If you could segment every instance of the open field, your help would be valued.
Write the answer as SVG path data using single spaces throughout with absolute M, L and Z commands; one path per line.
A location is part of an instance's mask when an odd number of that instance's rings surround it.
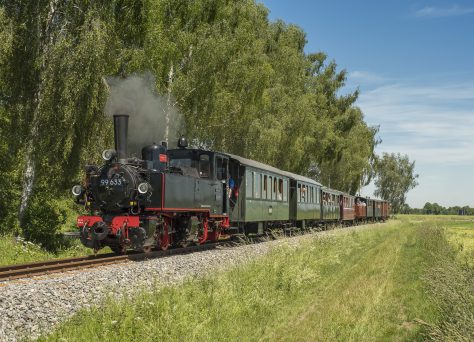
M 470 229 L 474 229 L 474 223 L 448 219 L 402 216 L 397 220 L 360 231 L 347 233 L 341 231 L 329 236 L 315 238 L 297 248 L 283 247 L 262 258 L 223 273 L 201 279 L 191 279 L 179 286 L 144 291 L 140 296 L 119 301 L 109 300 L 105 307 L 82 312 L 44 340 L 90 341 L 96 339 L 103 341 L 146 341 L 165 340 L 298 341 L 351 340 L 355 341 L 406 340 L 468 340 L 474 336 L 474 320 L 473 269 L 461 265 L 458 245 L 448 242 L 465 236 L 464 230 L 468 231 L 467 241 L 471 241 Z

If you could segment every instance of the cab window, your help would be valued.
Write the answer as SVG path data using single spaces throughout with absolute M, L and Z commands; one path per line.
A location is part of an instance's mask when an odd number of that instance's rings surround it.
M 209 155 L 205 154 L 201 154 L 200 156 L 199 165 L 199 176 L 202 178 L 209 178 L 210 170 L 210 166 Z

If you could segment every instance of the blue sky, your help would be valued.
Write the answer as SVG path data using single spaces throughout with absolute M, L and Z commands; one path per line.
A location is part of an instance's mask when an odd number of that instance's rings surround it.
M 363 110 L 367 123 L 380 126 L 379 136 L 383 141 L 376 152 L 401 152 L 416 161 L 416 171 L 419 175 L 419 185 L 408 194 L 407 203 L 413 207 L 422 207 L 425 202 L 436 202 L 444 206 L 463 205 L 474 206 L 474 1 L 361 1 L 257 0 L 270 9 L 270 20 L 282 19 L 286 22 L 296 24 L 304 29 L 307 35 L 306 52 L 324 51 L 343 69 L 347 69 L 348 77 L 345 92 L 359 88 L 361 92 L 357 105 Z M 362 191 L 370 195 L 374 188 L 370 186 Z

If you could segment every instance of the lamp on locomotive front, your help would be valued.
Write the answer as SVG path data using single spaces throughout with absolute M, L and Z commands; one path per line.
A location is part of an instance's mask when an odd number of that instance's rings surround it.
M 183 149 L 187 147 L 188 147 L 188 143 L 186 137 L 182 136 L 181 136 L 178 141 L 178 147 Z

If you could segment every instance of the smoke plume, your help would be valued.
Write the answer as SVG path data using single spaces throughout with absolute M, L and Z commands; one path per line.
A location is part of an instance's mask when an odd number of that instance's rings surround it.
M 115 77 L 111 77 L 107 79 L 110 90 L 105 109 L 107 115 L 113 116 L 115 114 L 127 114 L 131 117 L 129 118 L 128 141 L 128 155 L 140 157 L 141 153 L 141 148 L 154 142 L 158 144 L 165 140 L 166 122 L 166 115 L 169 114 L 169 121 L 168 142 L 170 147 L 175 147 L 180 132 L 183 132 L 184 126 L 183 115 L 173 106 L 174 100 L 169 100 L 167 96 L 162 96 L 155 93 L 155 80 L 151 73 L 146 73 L 141 75 L 132 75 L 126 78 Z

